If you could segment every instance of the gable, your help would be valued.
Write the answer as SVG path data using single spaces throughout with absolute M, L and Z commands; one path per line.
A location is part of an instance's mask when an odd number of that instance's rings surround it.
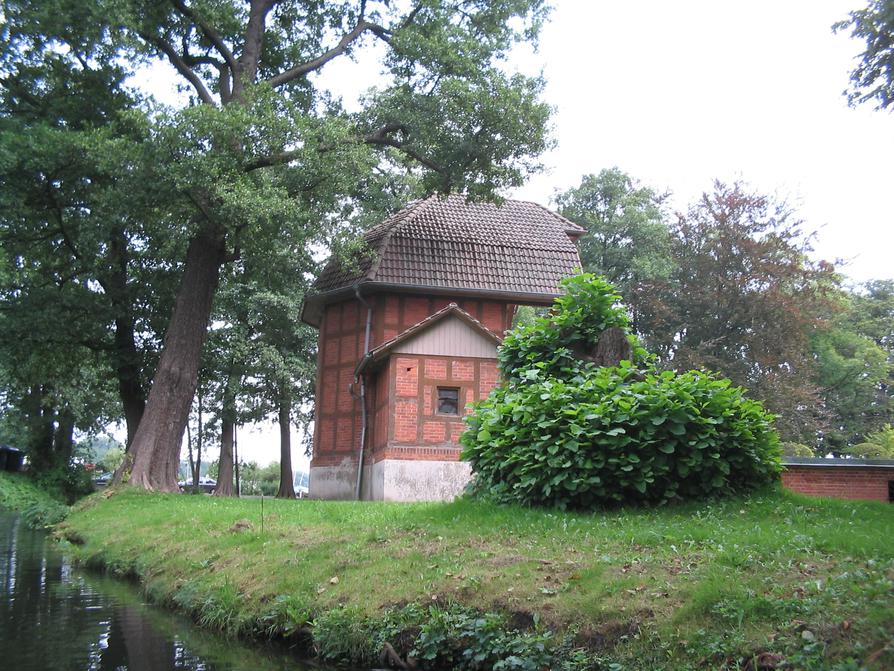
M 496 345 L 493 340 L 486 337 L 479 331 L 455 315 L 451 315 L 428 328 L 398 344 L 392 351 L 396 353 L 487 358 L 496 358 Z

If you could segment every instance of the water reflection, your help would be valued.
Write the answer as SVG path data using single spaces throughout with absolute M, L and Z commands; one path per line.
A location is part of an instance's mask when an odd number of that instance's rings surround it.
M 218 638 L 201 631 L 184 619 L 145 604 L 136 589 L 120 581 L 74 570 L 69 561 L 44 534 L 26 528 L 18 516 L 0 511 L 0 574 L 2 581 L 0 592 L 0 668 L 27 671 L 59 670 L 142 671 L 298 671 L 311 668 L 298 662 L 286 652 L 270 647 L 250 647 Z

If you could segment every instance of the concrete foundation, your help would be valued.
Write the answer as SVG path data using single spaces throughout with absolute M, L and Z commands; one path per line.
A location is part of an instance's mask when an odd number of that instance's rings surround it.
M 471 475 L 471 467 L 467 462 L 427 460 L 423 461 L 386 459 L 365 467 L 361 494 L 364 500 L 395 501 L 407 502 L 420 501 L 449 501 L 461 494 Z M 310 498 L 346 500 L 354 499 L 356 488 L 356 462 L 346 462 L 337 466 L 311 467 L 309 493 Z

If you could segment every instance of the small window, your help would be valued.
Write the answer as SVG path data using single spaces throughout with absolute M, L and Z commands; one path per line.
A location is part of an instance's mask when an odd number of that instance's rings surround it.
M 438 414 L 455 415 L 459 414 L 459 388 L 448 388 L 438 387 L 437 391 L 438 395 L 437 404 L 437 410 Z

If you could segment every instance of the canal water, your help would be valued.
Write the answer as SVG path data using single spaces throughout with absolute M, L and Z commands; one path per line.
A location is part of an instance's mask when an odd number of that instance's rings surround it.
M 45 533 L 28 529 L 18 516 L 0 509 L 0 668 L 18 671 L 304 671 L 315 668 L 299 662 L 284 649 L 271 647 L 252 647 L 216 637 L 198 629 L 188 620 L 145 603 L 136 587 L 122 581 L 77 569 Z

